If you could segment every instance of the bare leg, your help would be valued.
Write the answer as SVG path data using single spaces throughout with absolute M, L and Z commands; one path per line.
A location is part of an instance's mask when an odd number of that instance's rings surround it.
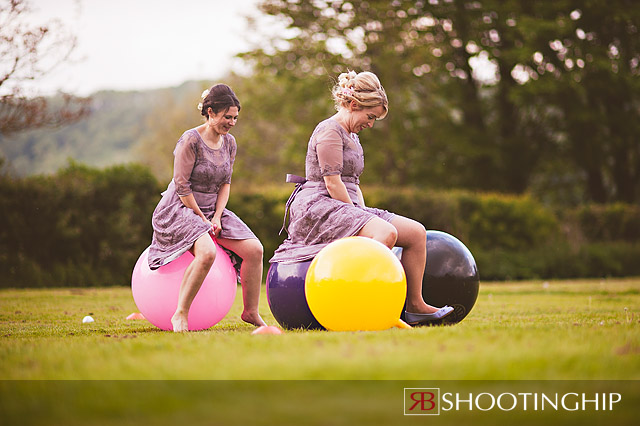
M 365 224 L 358 234 L 358 236 L 368 237 L 380 242 L 390 248 L 394 246 L 398 237 L 398 233 L 395 227 L 391 224 L 377 217 L 375 217 Z
M 401 262 L 404 268 L 407 279 L 407 302 L 406 311 L 414 313 L 434 313 L 439 309 L 425 303 L 422 296 L 422 282 L 426 264 L 426 229 L 418 222 L 398 215 L 391 221 L 392 225 L 396 227 L 398 234 L 397 245 L 403 248 L 402 257 Z
M 263 248 L 261 243 L 256 239 L 234 240 L 229 239 L 217 238 L 217 242 L 221 245 L 235 253 L 243 259 L 240 271 L 240 277 L 242 288 L 244 309 L 240 319 L 246 322 L 258 326 L 262 326 L 266 325 L 259 313 L 259 300 L 261 289 L 263 266 Z
M 195 258 L 185 271 L 180 289 L 177 308 L 171 320 L 174 332 L 179 332 L 188 331 L 188 313 L 192 303 L 215 259 L 216 255 L 216 248 L 210 236 L 207 233 L 198 239 L 191 248 Z

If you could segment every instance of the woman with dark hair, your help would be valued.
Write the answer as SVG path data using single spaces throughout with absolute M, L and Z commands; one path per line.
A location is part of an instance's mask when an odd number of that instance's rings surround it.
M 231 88 L 224 84 L 217 84 L 204 92 L 198 108 L 206 123 L 185 132 L 178 141 L 174 153 L 174 167 L 173 178 L 153 214 L 152 223 L 154 232 L 149 253 L 149 265 L 151 269 L 156 269 L 178 258 L 188 250 L 194 255 L 194 259 L 184 274 L 180 289 L 177 308 L 171 320 L 175 332 L 188 331 L 187 317 L 190 307 L 216 257 L 216 247 L 209 234 L 214 235 L 219 245 L 241 257 L 240 278 L 243 294 L 244 309 L 241 317 L 243 321 L 258 326 L 266 325 L 260 316 L 258 310 L 262 272 L 263 248 L 259 240 L 244 222 L 226 207 L 229 198 L 231 178 L 237 147 L 235 139 L 228 131 L 236 124 L 240 108 L 240 102 Z

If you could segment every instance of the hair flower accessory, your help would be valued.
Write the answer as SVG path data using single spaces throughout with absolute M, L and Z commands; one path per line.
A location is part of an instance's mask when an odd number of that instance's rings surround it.
M 355 95 L 355 91 L 353 89 L 349 88 L 343 88 L 341 92 L 343 95 L 348 96 L 353 96 Z
M 207 97 L 210 91 L 208 90 L 210 89 L 207 89 L 202 92 L 201 97 L 203 100 Z
M 197 105 L 198 111 L 202 112 L 203 104 L 202 102 Z

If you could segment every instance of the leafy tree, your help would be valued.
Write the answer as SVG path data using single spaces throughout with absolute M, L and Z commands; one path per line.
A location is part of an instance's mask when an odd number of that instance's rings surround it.
M 40 26 L 34 26 L 28 23 L 28 17 L 31 12 L 28 0 L 0 0 L 0 134 L 6 135 L 28 129 L 47 126 L 56 126 L 72 122 L 90 113 L 90 99 L 62 94 L 53 102 L 42 96 L 27 96 L 21 86 L 24 82 L 38 79 L 45 75 L 58 65 L 68 60 L 76 45 L 75 37 L 67 33 L 59 22 L 52 21 Z
M 547 27 L 529 34 L 528 47 L 528 60 L 522 62 L 523 82 L 520 103 L 543 103 L 535 109 L 542 118 L 541 122 L 556 132 L 554 155 L 558 155 L 578 169 L 583 177 L 589 198 L 597 202 L 623 201 L 631 203 L 640 201 L 640 78 L 640 6 L 631 0 L 592 0 L 587 2 L 569 1 L 536 4 L 535 13 L 549 23 Z
M 282 103 L 299 105 L 298 114 L 274 116 L 282 129 L 310 126 L 327 114 L 306 115 L 308 99 L 300 96 L 300 86 L 319 87 L 330 85 L 330 77 L 348 68 L 373 71 L 380 77 L 390 97 L 390 116 L 364 137 L 368 168 L 380 171 L 363 177 L 366 181 L 516 192 L 525 192 L 540 173 L 554 175 L 574 170 L 573 186 L 584 183 L 588 197 L 597 201 L 639 199 L 637 123 L 638 119 L 638 8 L 631 0 L 577 2 L 566 0 L 554 2 L 431 0 L 427 1 L 373 0 L 365 2 L 328 1 L 266 0 L 260 4 L 266 14 L 279 17 L 288 29 L 272 42 L 273 49 L 257 49 L 242 56 L 253 66 L 256 81 L 271 78 L 268 93 L 287 93 Z
M 344 71 L 348 68 L 373 71 L 380 77 L 390 97 L 390 113 L 388 119 L 376 125 L 373 131 L 361 136 L 366 146 L 367 168 L 379 172 L 366 174 L 364 180 L 384 183 L 474 187 L 484 189 L 510 189 L 504 185 L 508 181 L 498 174 L 499 160 L 492 144 L 495 139 L 487 122 L 486 106 L 481 94 L 482 84 L 475 80 L 468 58 L 472 55 L 464 49 L 465 43 L 453 29 L 452 18 L 458 14 L 469 20 L 468 15 L 449 5 L 438 8 L 423 2 L 373 1 L 356 3 L 342 2 L 306 2 L 264 1 L 261 6 L 266 13 L 282 17 L 294 31 L 282 50 L 271 53 L 258 50 L 244 56 L 252 60 L 254 68 L 267 70 L 274 74 L 291 75 L 291 79 L 308 81 Z

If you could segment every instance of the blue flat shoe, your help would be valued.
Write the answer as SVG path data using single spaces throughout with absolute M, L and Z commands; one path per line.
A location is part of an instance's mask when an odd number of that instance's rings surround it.
M 455 309 L 449 306 L 444 306 L 437 311 L 433 313 L 429 314 L 419 313 L 412 313 L 405 311 L 406 322 L 411 325 L 428 323 L 428 322 L 442 319 L 451 314 Z

